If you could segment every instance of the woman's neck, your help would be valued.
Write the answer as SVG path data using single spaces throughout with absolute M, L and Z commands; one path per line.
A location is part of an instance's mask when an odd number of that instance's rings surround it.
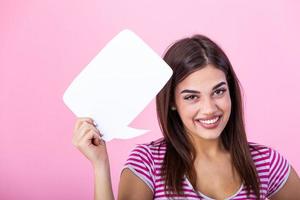
M 192 140 L 191 140 L 195 150 L 197 159 L 198 158 L 202 158 L 213 159 L 221 155 L 224 155 L 224 153 L 228 153 L 225 149 L 220 138 L 216 139 L 205 139 L 198 137 L 193 137 Z

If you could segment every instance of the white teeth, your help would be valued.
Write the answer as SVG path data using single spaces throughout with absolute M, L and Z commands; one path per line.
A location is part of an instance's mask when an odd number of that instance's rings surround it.
M 208 124 L 212 124 L 218 121 L 219 117 L 216 117 L 216 118 L 209 120 L 197 120 L 200 121 L 201 123 Z

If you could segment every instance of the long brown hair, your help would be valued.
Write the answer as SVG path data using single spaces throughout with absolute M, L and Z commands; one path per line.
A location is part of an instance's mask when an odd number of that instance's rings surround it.
M 165 62 L 173 69 L 173 75 L 156 97 L 156 104 L 159 123 L 166 142 L 167 148 L 162 167 L 162 170 L 165 181 L 165 189 L 181 195 L 183 190 L 181 184 L 185 174 L 195 189 L 197 184 L 196 172 L 193 166 L 195 159 L 195 150 L 191 142 L 185 132 L 182 120 L 177 112 L 170 109 L 172 103 L 175 102 L 174 97 L 174 92 L 176 85 L 193 72 L 202 68 L 209 64 L 211 64 L 225 73 L 228 84 L 232 105 L 229 121 L 221 134 L 221 140 L 226 150 L 231 154 L 232 162 L 247 189 L 249 196 L 251 189 L 258 198 L 260 196 L 259 189 L 259 181 L 257 172 L 253 161 L 250 152 L 245 131 L 244 123 L 242 98 L 241 94 L 240 85 L 237 77 L 228 58 L 221 48 L 214 42 L 208 38 L 202 35 L 195 35 L 189 38 L 184 38 L 174 43 L 166 52 L 164 58 Z

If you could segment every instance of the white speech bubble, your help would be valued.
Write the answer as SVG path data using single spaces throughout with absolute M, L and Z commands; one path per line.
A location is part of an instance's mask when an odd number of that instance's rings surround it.
M 100 132 L 104 135 L 102 139 L 109 141 L 115 138 L 126 139 L 138 136 L 148 131 L 148 130 L 135 129 L 128 126 L 138 115 L 146 107 L 162 88 L 170 78 L 173 72 L 160 56 L 156 54 L 153 50 L 134 33 L 127 29 L 122 31 L 111 40 L 92 60 L 73 81 L 63 95 L 63 101 L 77 117 L 90 117 L 94 119 Z

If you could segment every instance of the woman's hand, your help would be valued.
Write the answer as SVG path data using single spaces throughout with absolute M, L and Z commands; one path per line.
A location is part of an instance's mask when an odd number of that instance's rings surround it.
M 105 143 L 101 138 L 102 135 L 95 126 L 92 119 L 90 118 L 78 118 L 76 121 L 74 129 L 73 134 L 72 142 L 75 147 L 79 149 L 80 152 L 84 154 L 84 156 L 88 158 L 91 162 L 94 167 L 102 166 L 104 165 L 108 165 L 108 157 Z
M 92 118 L 78 118 L 75 125 L 74 130 L 72 141 L 73 145 L 79 149 L 84 155 L 86 157 L 90 160 L 94 168 L 94 199 L 97 200 L 103 199 L 108 200 L 114 200 L 112 189 L 108 157 L 105 142 L 101 138 L 102 134 L 98 131 L 93 122 Z

